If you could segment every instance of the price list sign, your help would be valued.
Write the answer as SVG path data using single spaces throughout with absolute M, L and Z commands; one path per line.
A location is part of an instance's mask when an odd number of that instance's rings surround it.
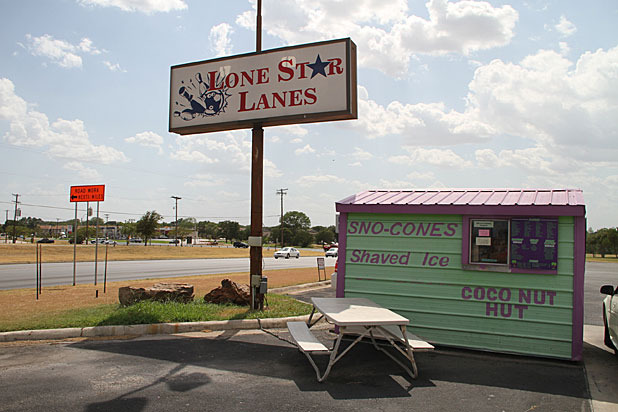
M 557 219 L 527 218 L 529 219 L 511 219 L 511 239 L 510 262 L 512 268 L 537 270 L 557 270 L 558 223 Z

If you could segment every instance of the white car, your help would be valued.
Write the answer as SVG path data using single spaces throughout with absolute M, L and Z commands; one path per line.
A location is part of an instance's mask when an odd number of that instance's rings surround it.
M 607 295 L 603 301 L 604 338 L 604 343 L 618 355 L 618 287 L 615 288 L 611 285 L 605 285 L 600 288 L 600 293 Z
M 280 257 L 286 258 L 287 259 L 291 257 L 294 257 L 299 258 L 300 256 L 300 252 L 296 249 L 292 247 L 285 247 L 276 251 L 274 254 L 274 258 L 276 259 Z
M 325 254 L 326 257 L 337 257 L 338 255 L 338 248 L 336 247 L 332 247 L 326 251 Z

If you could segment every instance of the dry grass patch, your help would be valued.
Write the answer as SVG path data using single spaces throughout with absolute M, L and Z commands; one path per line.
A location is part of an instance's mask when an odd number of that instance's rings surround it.
M 228 247 L 181 247 L 166 245 L 159 246 L 155 245 L 150 246 L 136 245 L 107 246 L 108 260 L 113 261 L 144 260 L 154 260 L 225 258 L 234 258 L 249 257 L 249 249 Z M 0 244 L 0 264 L 36 263 L 36 255 L 35 244 Z M 42 244 L 41 254 L 44 263 L 73 262 L 74 246 L 66 244 Z M 76 260 L 82 262 L 95 261 L 95 245 L 76 245 Z M 98 261 L 104 261 L 106 250 L 105 245 L 98 245 Z M 302 250 L 302 256 L 324 256 L 322 251 L 308 251 Z M 263 255 L 270 258 L 274 252 L 275 248 L 263 248 Z
M 0 290 L 0 330 L 13 330 L 20 329 L 19 325 L 33 323 L 43 323 L 43 320 L 73 309 L 81 309 L 103 305 L 118 304 L 118 288 L 125 286 L 147 287 L 159 282 L 180 282 L 189 283 L 194 286 L 196 299 L 201 298 L 213 289 L 220 286 L 221 280 L 226 278 L 238 283 L 249 284 L 249 275 L 245 273 L 222 274 L 126 281 L 108 282 L 106 293 L 103 293 L 103 284 L 93 285 L 61 286 L 44 287 L 38 301 L 34 289 Z M 318 281 L 316 268 L 303 268 L 265 271 L 264 275 L 268 277 L 269 289 L 280 287 L 314 282 Z M 328 268 L 326 273 L 332 273 L 332 268 Z M 95 297 L 98 290 L 98 298 Z

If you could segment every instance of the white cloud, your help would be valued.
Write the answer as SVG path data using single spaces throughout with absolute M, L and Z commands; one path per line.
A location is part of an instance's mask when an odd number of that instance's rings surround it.
M 102 52 L 94 47 L 92 41 L 87 38 L 83 38 L 78 45 L 74 45 L 66 41 L 55 39 L 50 34 L 45 34 L 39 37 L 34 37 L 27 33 L 26 37 L 27 43 L 25 47 L 33 56 L 47 57 L 53 62 L 61 67 L 68 68 L 81 68 L 83 63 L 82 58 L 79 54 L 84 53 L 96 55 Z
M 288 125 L 276 127 L 274 130 L 277 131 L 285 132 L 295 136 L 302 137 L 306 136 L 309 132 L 307 128 L 297 124 L 295 125 Z
M 298 185 L 306 187 L 317 185 L 339 183 L 346 183 L 347 181 L 346 179 L 340 176 L 330 175 L 306 175 L 298 179 Z
M 225 23 L 220 24 L 212 27 L 210 31 L 209 40 L 211 49 L 215 52 L 217 57 L 222 56 L 230 55 L 232 51 L 232 46 L 230 36 L 233 32 L 232 28 L 229 24 Z
M 94 169 L 86 167 L 83 163 L 76 161 L 71 161 L 64 164 L 63 167 L 65 169 L 77 172 L 80 177 L 86 180 L 92 180 L 90 181 L 96 180 L 101 178 L 101 175 Z
M 103 63 L 110 71 L 115 72 L 126 72 L 126 70 L 122 69 L 120 65 L 118 63 L 114 64 L 108 61 L 103 61 Z
M 481 149 L 476 151 L 475 154 L 478 166 L 483 168 L 492 169 L 504 167 L 514 167 L 520 170 L 524 170 L 529 173 L 534 173 L 548 175 L 557 175 L 556 168 L 559 164 L 552 164 L 552 154 L 547 152 L 543 147 L 533 147 L 524 149 L 512 150 L 506 149 L 496 153 L 490 149 Z
M 184 186 L 193 187 L 208 187 L 221 186 L 227 183 L 229 179 L 216 176 L 212 174 L 194 174 L 188 178 L 189 180 L 184 183 Z
M 315 149 L 314 149 L 308 144 L 303 147 L 304 148 L 299 148 L 294 151 L 294 152 L 297 156 L 299 155 L 306 154 L 315 153 Z
M 43 113 L 29 109 L 27 102 L 15 94 L 14 85 L 9 79 L 0 78 L 0 118 L 9 121 L 9 130 L 3 138 L 12 145 L 19 146 L 35 147 L 45 149 L 47 154 L 54 158 L 78 159 L 83 162 L 91 162 L 107 164 L 128 161 L 123 153 L 111 147 L 102 145 L 96 145 L 91 142 L 82 121 L 77 119 L 71 121 L 60 118 L 50 124 L 47 116 Z
M 413 165 L 420 163 L 425 163 L 445 168 L 457 168 L 459 169 L 472 167 L 472 162 L 465 160 L 450 149 L 428 149 L 416 147 L 417 148 L 405 148 L 410 153 L 407 155 L 403 155 L 391 156 L 388 160 L 394 164 Z
M 570 47 L 569 47 L 568 43 L 564 42 L 559 42 L 559 46 L 560 54 L 564 56 L 568 55 L 570 51 Z
M 172 159 L 181 161 L 185 162 L 202 163 L 210 164 L 217 163 L 219 159 L 214 159 L 197 150 L 179 150 L 169 155 Z
M 351 37 L 358 45 L 358 59 L 361 66 L 376 68 L 392 76 L 402 76 L 407 72 L 409 61 L 414 54 L 441 55 L 451 53 L 461 53 L 467 55 L 478 50 L 483 50 L 508 44 L 514 35 L 513 30 L 519 14 L 510 6 L 494 7 L 488 2 L 466 0 L 455 2 L 444 0 L 430 0 L 426 4 L 429 14 L 429 20 L 409 13 L 407 1 L 401 0 L 386 2 L 379 0 L 291 0 L 276 3 L 270 8 L 268 1 L 263 7 L 264 28 L 268 34 L 279 38 L 288 44 L 298 44 L 335 38 Z M 254 31 L 255 10 L 239 15 L 235 23 Z
M 359 147 L 354 147 L 354 152 L 349 155 L 353 158 L 357 160 L 358 162 L 373 159 L 374 155 Z
M 291 140 L 290 139 L 290 143 L 297 144 L 299 144 L 303 142 L 304 141 L 300 138 L 295 138 Z
M 115 7 L 119 8 L 123 11 L 135 12 L 136 11 L 148 14 L 159 12 L 167 12 L 175 10 L 183 10 L 187 9 L 187 4 L 182 0 L 77 0 L 80 4 L 90 6 L 111 7 Z
M 576 26 L 571 22 L 563 15 L 562 15 L 558 24 L 555 25 L 555 29 L 564 37 L 567 37 L 573 35 L 577 30 Z
M 476 70 L 474 78 L 469 84 L 468 109 L 477 113 L 478 119 L 488 124 L 499 133 L 518 136 L 529 139 L 548 153 L 578 160 L 615 162 L 618 157 L 618 95 L 618 71 L 618 46 L 606 51 L 585 52 L 575 64 L 556 52 L 544 50 L 525 58 L 518 64 L 496 60 Z
M 249 173 L 251 166 L 251 139 L 249 131 L 245 130 L 227 132 L 181 136 L 176 137 L 176 147 L 170 150 L 170 157 L 175 160 L 187 162 L 206 164 L 217 164 L 217 173 Z M 281 177 L 281 172 L 273 162 L 268 159 L 264 158 L 264 175 L 268 177 Z
M 343 126 L 359 129 L 369 138 L 374 138 L 389 135 L 401 135 L 406 136 L 406 145 L 447 145 L 486 141 L 490 137 L 495 134 L 495 130 L 487 123 L 478 120 L 476 111 L 472 110 L 461 113 L 453 110 L 448 111 L 443 103 L 430 103 L 404 104 L 398 101 L 393 101 L 385 107 L 368 98 L 368 91 L 363 87 L 359 85 L 359 120 Z
M 411 180 L 420 180 L 424 181 L 433 180 L 435 179 L 435 174 L 432 172 L 426 172 L 424 173 L 415 171 L 408 174 L 406 177 Z
M 124 139 L 129 143 L 135 143 L 147 147 L 152 147 L 158 149 L 159 154 L 163 153 L 161 146 L 163 143 L 163 137 L 151 131 L 145 131 Z

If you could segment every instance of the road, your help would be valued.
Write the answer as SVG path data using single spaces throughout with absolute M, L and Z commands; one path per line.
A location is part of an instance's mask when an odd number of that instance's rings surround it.
M 226 258 L 220 259 L 155 260 L 133 261 L 109 261 L 107 269 L 107 282 L 150 278 L 177 277 L 210 274 L 241 272 L 249 272 L 249 258 Z M 36 284 L 36 264 L 10 264 L 0 266 L 0 289 L 34 288 Z M 66 263 L 43 263 L 42 268 L 42 287 L 72 284 L 73 280 L 73 262 Z M 271 257 L 263 259 L 263 270 L 316 267 L 316 257 L 301 257 L 297 259 L 275 259 Z M 76 267 L 76 284 L 94 283 L 95 266 L 93 262 L 77 262 Z M 102 283 L 105 269 L 104 262 L 99 262 L 97 267 L 98 281 Z M 334 266 L 335 258 L 329 258 L 325 260 L 327 266 Z

